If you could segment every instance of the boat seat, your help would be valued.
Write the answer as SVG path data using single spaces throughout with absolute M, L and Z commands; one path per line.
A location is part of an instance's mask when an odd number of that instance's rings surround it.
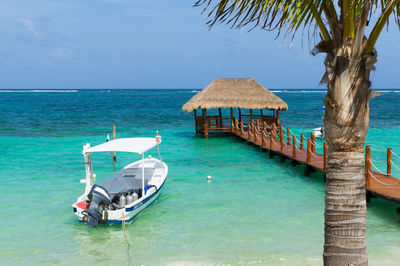
M 127 168 L 129 169 L 124 169 L 119 172 L 115 178 L 109 179 L 101 184 L 109 193 L 112 198 L 116 194 L 127 192 L 133 190 L 142 189 L 142 168 Z M 144 186 L 146 187 L 152 177 L 155 170 L 154 168 L 144 168 Z

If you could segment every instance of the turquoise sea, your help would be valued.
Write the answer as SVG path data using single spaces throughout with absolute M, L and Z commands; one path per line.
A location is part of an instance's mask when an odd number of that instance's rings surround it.
M 304 166 L 292 167 L 289 162 L 282 162 L 277 158 L 269 159 L 268 154 L 233 137 L 211 137 L 207 139 L 196 135 L 194 129 L 193 114 L 183 112 L 180 107 L 198 90 L 88 90 L 46 91 L 40 90 L 0 91 L 0 190 L 2 210 L 0 214 L 0 265 L 56 264 L 69 265 L 136 265 L 250 264 L 259 265 L 322 265 L 323 243 L 324 183 L 322 173 L 312 173 L 311 177 L 303 177 Z M 78 222 L 71 206 L 85 188 L 79 181 L 84 175 L 82 146 L 88 142 L 94 145 L 104 142 L 113 124 L 117 125 L 117 137 L 155 136 L 157 128 L 162 136 L 161 155 L 169 167 L 169 176 L 175 180 L 168 179 L 156 204 L 147 209 L 123 231 L 121 226 L 100 226 L 90 229 Z M 400 265 L 400 214 L 396 213 L 396 204 L 379 199 L 372 199 L 367 212 L 368 227 L 367 237 L 370 265 Z M 371 100 L 370 125 L 367 142 L 373 146 L 372 156 L 377 161 L 385 159 L 384 149 L 390 146 L 396 154 L 400 154 L 400 94 L 398 90 L 385 90 L 383 95 Z M 324 90 L 287 90 L 279 89 L 274 92 L 289 104 L 289 110 L 281 113 L 281 121 L 296 133 L 310 134 L 311 129 L 321 125 Z M 99 181 L 114 175 L 110 154 L 94 154 L 93 167 Z M 121 167 L 140 157 L 134 155 L 117 153 L 117 166 Z M 400 159 L 394 156 L 393 160 L 400 166 Z M 214 177 L 210 183 L 206 179 L 208 174 Z M 384 163 L 377 163 L 378 167 L 384 168 Z

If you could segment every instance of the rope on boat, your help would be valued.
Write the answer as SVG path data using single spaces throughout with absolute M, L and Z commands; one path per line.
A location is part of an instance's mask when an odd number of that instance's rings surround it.
M 400 184 L 400 180 L 397 182 L 392 184 L 388 184 L 383 182 L 379 180 L 373 175 L 371 171 L 368 170 L 369 173 L 373 179 L 374 179 L 379 183 L 383 185 L 389 186 L 393 186 L 399 184 Z

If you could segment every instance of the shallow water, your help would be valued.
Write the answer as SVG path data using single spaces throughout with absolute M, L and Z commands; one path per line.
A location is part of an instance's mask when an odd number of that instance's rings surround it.
M 0 92 L 0 169 L 2 202 L 6 209 L 0 213 L 0 260 L 3 264 L 219 264 L 322 265 L 323 240 L 324 183 L 322 174 L 314 173 L 309 177 L 303 177 L 304 166 L 292 167 L 289 162 L 282 162 L 277 158 L 269 159 L 268 154 L 233 137 L 212 137 L 206 139 L 194 134 L 193 115 L 181 111 L 181 106 L 195 93 L 190 90 L 73 90 L 66 92 Z M 163 139 L 161 151 L 164 160 L 169 166 L 169 175 L 176 180 L 168 179 L 156 204 L 147 209 L 123 231 L 121 226 L 101 226 L 90 230 L 78 222 L 70 206 L 83 191 L 84 186 L 78 182 L 84 175 L 82 145 L 89 142 L 93 145 L 103 142 L 113 123 L 117 125 L 117 137 L 153 136 L 158 128 Z M 367 235 L 370 265 L 398 265 L 400 261 L 400 226 L 395 204 L 374 198 L 368 206 L 368 226 Z M 397 115 L 400 111 L 400 93 L 386 92 L 381 96 L 371 100 L 370 129 L 367 141 L 376 150 L 383 150 L 390 146 L 400 155 L 400 120 Z M 320 127 L 324 92 L 296 92 L 279 90 L 278 95 L 289 104 L 289 111 L 281 113 L 281 121 L 295 132 L 309 134 L 312 128 Z M 93 158 L 94 170 L 100 180 L 114 175 L 110 154 L 94 154 Z M 117 161 L 119 168 L 138 158 L 134 155 L 117 153 Z M 380 160 L 386 159 L 383 152 L 373 151 L 373 158 Z M 210 183 L 205 180 L 208 174 L 214 177 Z M 400 167 L 400 158 L 394 160 Z M 384 169 L 384 163 L 377 166 Z

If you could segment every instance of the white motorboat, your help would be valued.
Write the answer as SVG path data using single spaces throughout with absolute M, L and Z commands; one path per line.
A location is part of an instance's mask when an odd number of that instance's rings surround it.
M 324 132 L 323 127 L 318 127 L 320 128 L 316 128 L 311 131 L 314 133 L 314 134 L 316 138 L 324 139 Z
M 130 222 L 143 210 L 156 200 L 168 174 L 168 166 L 161 159 L 157 159 L 150 156 L 145 159 L 144 154 L 145 152 L 157 146 L 157 151 L 159 151 L 158 146 L 161 142 L 161 137 L 157 134 L 157 138 L 123 138 L 105 142 L 105 143 L 92 147 L 88 144 L 83 146 L 83 153 L 85 161 L 86 178 L 80 181 L 86 184 L 85 191 L 72 206 L 75 214 L 77 215 L 80 221 L 86 222 L 88 227 L 95 227 L 99 223 L 105 223 L 112 224 L 117 223 Z M 95 152 L 128 152 L 140 154 L 142 159 L 127 165 L 112 178 L 108 179 L 99 185 L 95 184 L 96 176 L 92 170 L 91 154 Z
M 316 138 L 324 139 L 324 128 L 322 125 L 321 127 L 315 128 L 311 131 L 314 133 L 314 134 Z M 325 106 L 323 106 L 319 109 L 323 111 L 323 115 L 325 112 Z

